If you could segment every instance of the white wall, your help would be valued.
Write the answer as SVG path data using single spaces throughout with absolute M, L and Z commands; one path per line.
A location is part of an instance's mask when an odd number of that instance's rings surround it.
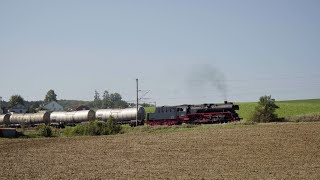
M 63 106 L 62 106 L 56 102 L 54 101 L 51 102 L 44 106 L 44 108 L 48 109 L 50 111 L 63 111 Z

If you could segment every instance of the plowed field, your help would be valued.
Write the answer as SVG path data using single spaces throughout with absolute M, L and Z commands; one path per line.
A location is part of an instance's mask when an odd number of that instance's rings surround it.
M 320 179 L 320 123 L 304 123 L 288 124 L 272 124 L 244 126 L 233 128 L 198 128 L 175 132 L 163 133 L 142 133 L 95 137 L 57 138 L 19 139 L 0 139 L 0 178 L 5 179 L 125 179 L 262 179 Z

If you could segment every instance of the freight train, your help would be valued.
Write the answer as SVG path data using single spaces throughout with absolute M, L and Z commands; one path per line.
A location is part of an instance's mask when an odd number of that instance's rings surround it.
M 27 125 L 35 126 L 43 123 L 49 125 L 61 127 L 68 125 L 74 125 L 80 123 L 87 122 L 95 119 L 105 121 L 111 116 L 114 118 L 114 122 L 118 124 L 130 124 L 131 126 L 140 125 L 144 125 L 146 119 L 147 125 L 177 125 L 185 123 L 188 124 L 202 124 L 225 123 L 232 121 L 236 121 L 241 120 L 235 110 L 239 110 L 239 106 L 226 101 L 222 104 L 210 104 L 190 105 L 166 106 L 156 107 L 155 112 L 153 113 L 147 113 L 143 107 L 136 108 L 116 109 L 101 109 L 96 111 L 90 110 L 85 110 L 69 112 L 54 112 L 50 113 L 45 111 L 36 113 L 22 114 L 10 114 L 0 115 L 0 125 L 11 126 L 21 126 L 22 124 Z M 137 117 L 138 121 L 135 121 Z

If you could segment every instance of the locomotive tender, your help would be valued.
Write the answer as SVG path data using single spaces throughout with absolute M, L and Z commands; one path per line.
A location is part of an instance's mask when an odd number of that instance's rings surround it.
M 112 116 L 117 124 L 129 124 L 132 126 L 136 126 L 136 117 L 138 120 L 138 125 L 144 125 L 144 121 L 147 120 L 147 125 L 178 125 L 183 123 L 192 124 L 201 124 L 224 123 L 241 120 L 235 110 L 239 110 L 239 106 L 225 100 L 225 104 L 210 104 L 190 105 L 168 106 L 156 107 L 155 112 L 146 114 L 144 107 L 135 108 L 117 109 L 100 109 L 95 112 L 92 110 L 85 110 L 69 112 L 54 112 L 50 113 L 45 111 L 36 113 L 18 114 L 10 114 L 0 115 L 0 126 L 14 126 L 29 125 L 33 126 L 44 123 L 44 124 L 58 126 L 62 127 L 66 125 L 72 125 L 85 122 L 88 122 L 95 119 L 105 121 Z

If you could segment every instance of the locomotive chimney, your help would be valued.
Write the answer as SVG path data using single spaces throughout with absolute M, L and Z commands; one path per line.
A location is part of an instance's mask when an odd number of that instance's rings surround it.
M 228 102 L 229 101 L 224 101 L 224 104 L 227 104 Z

